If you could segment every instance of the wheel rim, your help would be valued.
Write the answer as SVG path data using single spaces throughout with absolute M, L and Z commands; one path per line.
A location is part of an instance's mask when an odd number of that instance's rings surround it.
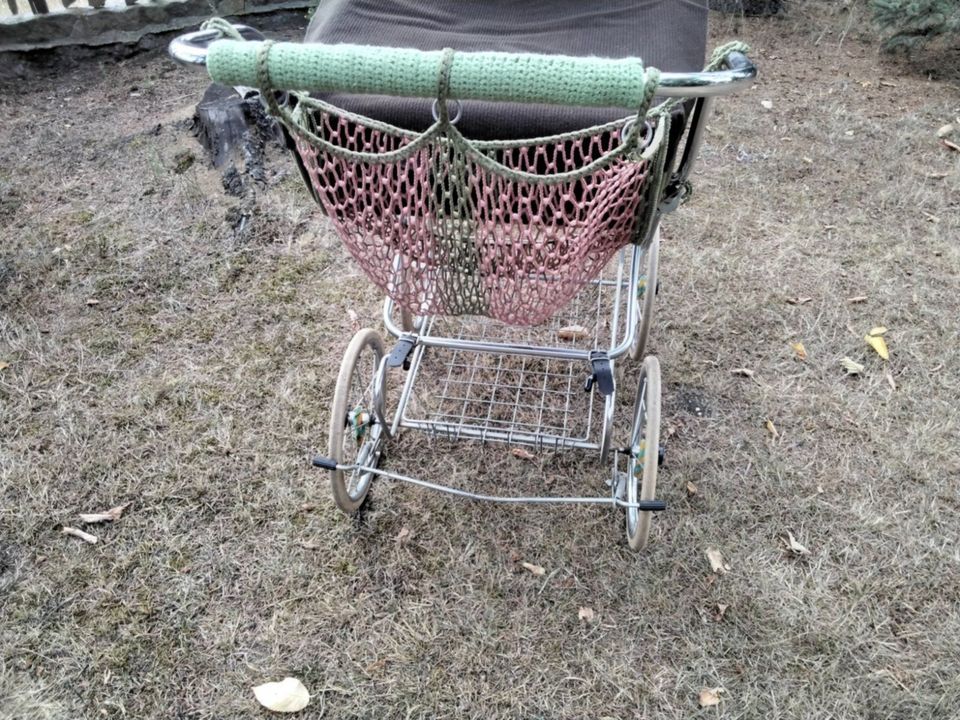
M 634 289 L 635 295 L 633 299 L 637 318 L 634 342 L 630 349 L 630 355 L 633 360 L 640 360 L 645 352 L 652 323 L 657 292 L 660 232 L 658 228 L 647 251 L 648 256 L 645 260 L 646 264 L 646 271 L 641 280 L 643 289 L 641 296 L 640 288 Z
M 376 381 L 381 355 L 376 349 L 367 344 L 361 350 L 357 358 L 351 378 L 347 404 L 348 411 L 344 420 L 344 431 L 342 435 L 341 454 L 343 461 L 367 466 L 376 465 L 382 447 L 382 427 L 373 420 L 373 388 Z M 352 470 L 349 474 L 345 473 L 344 483 L 348 497 L 355 502 L 364 497 L 373 478 L 373 473 Z M 355 428 L 354 417 L 358 414 L 367 415 L 366 423 L 359 423 L 361 427 L 359 433 Z
M 378 464 L 388 432 L 380 422 L 388 422 L 387 418 L 381 417 L 375 408 L 374 390 L 379 382 L 384 382 L 384 376 L 378 372 L 384 355 L 383 346 L 378 334 L 370 329 L 362 329 L 354 336 L 344 355 L 334 394 L 331 412 L 328 453 L 337 463 L 373 467 Z M 349 513 L 356 511 L 364 500 L 376 473 L 357 470 L 332 470 L 331 475 L 332 488 L 335 502 L 342 511 Z M 381 387 L 381 399 L 386 388 Z
M 638 488 L 642 482 L 643 467 L 647 450 L 646 443 L 647 398 L 648 379 L 646 371 L 643 372 L 639 394 L 640 405 L 638 409 L 631 438 L 631 457 L 628 469 L 627 494 L 627 502 L 633 504 L 638 502 Z M 631 539 L 636 535 L 640 519 L 640 512 L 634 507 L 627 507 L 627 527 L 628 535 Z M 642 449 L 644 456 L 637 456 L 637 449 Z M 640 473 L 638 478 L 638 469 Z
M 659 439 L 660 391 L 659 363 L 655 357 L 649 355 L 644 361 L 634 413 L 634 420 L 631 436 L 631 452 L 626 481 L 626 499 L 629 504 L 655 499 L 658 462 Z M 629 546 L 636 551 L 642 549 L 647 544 L 652 518 L 652 511 L 641 511 L 629 505 L 626 509 L 626 527 Z

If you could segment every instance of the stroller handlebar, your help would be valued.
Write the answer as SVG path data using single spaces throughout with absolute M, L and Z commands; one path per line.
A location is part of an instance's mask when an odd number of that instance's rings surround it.
M 267 75 L 271 89 L 437 98 L 444 52 L 381 47 L 277 42 L 266 48 L 261 35 L 249 26 L 236 25 L 244 40 L 225 40 L 218 29 L 201 30 L 176 37 L 169 46 L 170 55 L 181 64 L 206 67 L 211 78 L 220 84 L 260 87 Z M 493 52 L 456 52 L 448 59 L 448 98 L 587 106 L 641 108 L 655 79 L 639 58 L 616 59 Z M 663 97 L 711 97 L 732 93 L 751 83 L 758 71 L 744 54 L 733 52 L 727 58 L 725 70 L 686 73 L 660 73 L 656 95 Z

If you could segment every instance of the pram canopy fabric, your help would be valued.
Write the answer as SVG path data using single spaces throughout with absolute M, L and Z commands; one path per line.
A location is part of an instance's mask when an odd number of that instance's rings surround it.
M 642 58 L 646 66 L 669 72 L 699 71 L 704 65 L 708 17 L 707 0 L 417 0 L 321 0 L 305 34 L 305 42 L 336 44 L 343 43 L 424 50 L 491 51 L 585 57 Z M 626 116 L 631 108 L 562 108 L 549 105 L 466 101 L 457 127 L 466 137 L 499 140 L 559 134 L 601 124 Z M 424 130 L 433 122 L 430 100 L 376 96 L 332 94 L 322 98 L 340 108 L 411 130 Z

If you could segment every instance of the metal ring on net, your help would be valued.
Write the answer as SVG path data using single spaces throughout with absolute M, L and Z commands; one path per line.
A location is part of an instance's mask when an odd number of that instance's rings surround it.
M 460 119 L 462 112 L 462 105 L 460 100 L 455 99 L 449 102 L 456 103 L 456 109 L 454 115 L 449 121 L 451 125 L 455 125 Z M 439 100 L 434 98 L 431 110 L 432 116 L 435 121 L 439 122 L 440 118 L 439 111 Z

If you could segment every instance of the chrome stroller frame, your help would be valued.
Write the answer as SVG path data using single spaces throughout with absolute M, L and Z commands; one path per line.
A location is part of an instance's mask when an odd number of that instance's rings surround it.
M 479 317 L 410 316 L 387 297 L 383 307 L 383 325 L 397 343 L 386 353 L 379 335 L 369 328 L 358 331 L 346 350 L 332 404 L 328 455 L 315 457 L 312 464 L 330 471 L 336 504 L 347 513 L 360 508 L 375 477 L 387 478 L 465 498 L 511 504 L 602 504 L 626 510 L 628 543 L 636 550 L 646 545 L 652 512 L 664 510 L 667 504 L 655 497 L 656 469 L 662 457 L 659 442 L 660 367 L 653 356 L 643 360 L 628 447 L 614 448 L 613 433 L 617 386 L 614 364 L 624 357 L 643 358 L 657 291 L 660 216 L 674 210 L 683 199 L 715 97 L 740 90 L 757 76 L 753 64 L 740 52 L 731 52 L 723 70 L 693 73 L 662 73 L 657 94 L 661 97 L 694 99 L 692 115 L 678 168 L 665 185 L 650 232 L 641 244 L 620 250 L 603 275 L 587 286 L 567 309 L 557 314 L 551 322 L 534 328 L 518 327 Z M 378 467 L 387 441 L 403 430 L 416 430 L 438 438 L 498 443 L 544 450 L 576 449 L 598 451 L 602 463 L 614 457 L 607 492 L 591 496 L 489 495 L 420 479 Z M 209 29 L 183 35 L 171 42 L 170 55 L 184 64 L 205 65 L 208 44 L 221 37 L 220 30 Z M 387 377 L 394 370 L 406 373 L 393 413 L 388 410 Z M 245 37 L 258 37 L 251 28 L 235 26 Z

